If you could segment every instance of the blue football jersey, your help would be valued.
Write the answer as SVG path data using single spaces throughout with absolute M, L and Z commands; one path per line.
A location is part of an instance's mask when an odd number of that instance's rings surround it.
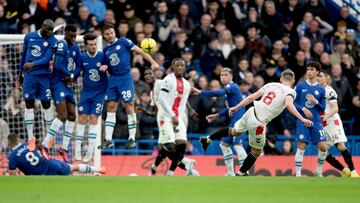
M 325 90 L 322 86 L 317 83 L 316 83 L 312 85 L 307 81 L 305 81 L 300 83 L 295 87 L 296 93 L 296 97 L 294 101 L 294 103 L 297 109 L 305 119 L 306 117 L 302 110 L 304 107 L 311 111 L 313 115 L 313 119 L 312 120 L 314 124 L 314 126 L 322 126 L 321 113 L 319 112 L 324 112 L 326 103 L 325 96 Z M 313 103 L 306 98 L 307 93 L 312 95 L 317 99 L 318 103 L 316 104 Z M 299 120 L 296 122 L 300 122 Z
M 110 74 L 115 76 L 118 75 L 122 75 L 130 72 L 131 67 L 131 63 L 130 59 L 131 53 L 130 51 L 134 48 L 134 44 L 131 40 L 122 37 L 122 38 L 117 39 L 111 44 L 110 44 L 106 47 L 105 47 L 103 51 L 106 56 L 106 62 L 108 66 L 108 70 Z
M 42 157 L 37 149 L 33 152 L 30 152 L 28 148 L 28 143 L 26 142 L 22 144 L 19 144 L 17 147 L 13 148 L 8 157 L 9 163 L 9 170 L 14 170 L 17 168 L 21 170 L 25 175 L 45 175 L 48 169 L 48 165 L 47 160 Z
M 220 112 L 219 113 L 220 116 L 226 116 L 228 112 L 228 109 L 235 106 L 242 101 L 243 96 L 242 95 L 240 89 L 236 83 L 232 82 L 228 84 L 222 89 L 216 90 L 205 90 L 201 91 L 201 95 L 210 96 L 210 97 L 217 96 L 222 96 L 226 97 L 225 104 L 227 108 Z M 245 112 L 245 108 L 243 107 L 238 110 L 238 111 L 234 113 L 230 119 L 230 124 L 229 124 L 231 127 L 243 116 Z
M 51 80 L 51 83 L 56 83 L 66 77 L 70 77 L 71 74 L 77 75 L 80 70 L 80 49 L 78 45 L 77 44 L 73 44 L 69 45 L 68 44 L 65 40 L 59 40 L 57 48 L 55 54 L 55 59 L 54 68 Z
M 20 71 L 22 72 L 24 71 L 23 67 L 25 63 L 30 62 L 34 62 L 34 67 L 26 72 L 25 74 L 32 75 L 50 75 L 49 62 L 55 51 L 57 46 L 57 42 L 56 38 L 52 35 L 47 38 L 43 38 L 40 33 L 40 31 L 36 31 L 32 32 L 26 34 L 24 40 L 22 56 L 20 64 Z
M 108 80 L 107 76 L 108 75 L 104 72 L 99 71 L 100 66 L 104 64 L 105 64 L 105 55 L 101 52 L 97 51 L 99 52 L 96 52 L 95 56 L 91 56 L 88 52 L 83 52 L 80 57 L 80 66 L 82 71 L 83 77 L 83 91 L 87 91 L 91 92 L 97 90 L 104 92 L 105 92 L 107 85 Z

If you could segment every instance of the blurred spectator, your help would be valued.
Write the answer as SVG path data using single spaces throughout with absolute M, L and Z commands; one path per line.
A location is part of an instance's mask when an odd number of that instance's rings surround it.
M 250 90 L 251 87 L 249 83 L 245 80 L 241 80 L 238 84 L 241 92 L 242 98 L 243 99 L 244 99 L 251 94 L 249 90 Z
M 341 7 L 340 10 L 339 16 L 335 23 L 339 22 L 340 21 L 345 21 L 347 26 L 347 28 L 354 29 L 356 29 L 357 25 L 356 24 L 351 18 L 348 6 L 345 6 L 345 5 Z
M 360 134 L 360 127 L 359 129 L 360 123 L 360 80 L 358 80 L 357 83 L 356 88 L 357 90 L 355 95 L 352 100 L 352 102 L 355 107 L 354 115 L 355 121 L 353 126 L 354 126 L 353 130 L 353 134 L 358 135 Z
M 235 47 L 233 40 L 233 38 L 231 33 L 229 30 L 225 30 L 220 33 L 219 34 L 219 38 L 218 36 L 219 42 L 219 47 L 225 60 L 223 65 L 228 67 L 229 66 L 231 65 L 229 61 L 229 58 L 230 54 Z
M 256 52 L 252 55 L 250 68 L 252 73 L 254 74 L 252 75 L 256 75 L 265 68 L 265 65 L 263 63 L 263 59 L 261 55 L 258 53 Z
M 125 6 L 129 4 L 129 0 L 115 0 L 111 1 L 107 1 L 110 2 L 108 6 L 107 4 L 107 8 L 112 10 L 115 14 L 116 23 L 117 22 L 121 22 L 119 21 L 125 18 L 124 14 L 125 8 Z M 142 1 L 141 4 L 143 3 Z
M 346 26 L 347 26 L 345 21 L 338 21 L 336 25 L 336 30 L 334 34 L 333 35 L 330 40 L 330 44 L 331 50 L 334 50 L 336 45 L 336 42 L 339 40 L 345 40 L 346 36 L 346 32 L 347 28 Z
M 350 54 L 355 63 L 353 64 L 357 67 L 360 66 L 360 49 L 359 45 L 355 39 L 355 30 L 351 29 L 347 29 L 346 32 L 346 52 Z
M 0 153 L 6 152 L 5 151 L 5 150 L 7 147 L 7 136 L 9 135 L 10 131 L 8 123 L 4 120 L 5 119 L 0 118 Z
M 282 35 L 282 30 L 280 29 L 273 29 L 276 28 L 280 28 L 282 27 L 282 23 L 284 18 L 282 14 L 278 12 L 277 12 L 274 1 L 265 1 L 265 9 L 266 13 L 264 16 L 265 32 L 263 33 L 269 37 L 271 41 L 275 41 L 276 39 L 280 39 Z
M 306 12 L 310 12 L 314 15 L 312 16 L 317 16 L 321 18 L 321 19 L 328 20 L 329 18 L 328 12 L 325 6 L 318 0 L 310 0 L 304 7 L 304 9 Z
M 127 4 L 125 7 L 124 15 L 125 19 L 126 20 L 127 20 L 129 27 L 130 30 L 134 30 L 135 24 L 140 21 L 143 21 L 140 18 L 135 15 L 135 11 L 133 6 L 131 4 Z
M 76 11 L 71 10 L 68 8 L 69 2 L 69 0 L 57 0 L 56 6 L 52 9 L 50 9 L 49 14 L 50 18 L 55 21 L 58 17 L 65 19 L 65 20 L 67 23 L 72 22 L 74 22 L 75 17 L 77 13 L 77 9 Z M 74 12 L 76 13 L 73 13 Z
M 200 76 L 198 79 L 197 86 L 198 86 L 200 90 L 207 90 L 209 85 L 208 83 L 208 79 L 207 77 L 203 75 L 204 76 Z
M 264 23 L 262 19 L 257 12 L 255 8 L 251 7 L 249 10 L 247 18 L 243 20 L 244 21 L 240 24 L 242 25 L 237 27 L 241 29 L 237 31 L 237 32 L 243 35 L 246 35 L 246 28 L 251 24 L 255 23 L 258 27 L 261 33 L 263 33 L 265 31 L 264 28 Z
M 253 1 L 249 0 L 238 0 L 238 2 L 241 13 L 245 15 L 245 16 L 248 15 L 250 8 L 253 7 L 255 8 L 255 5 Z
M 295 84 L 305 75 L 306 71 L 306 64 L 305 55 L 304 51 L 300 50 L 299 49 L 296 53 L 295 58 L 296 59 L 292 61 L 290 67 L 295 74 Z
M 118 32 L 120 37 L 130 38 L 132 37 L 129 37 L 128 32 L 129 34 L 129 25 L 127 21 L 125 20 L 121 20 L 118 25 Z
M 192 19 L 190 18 L 189 13 L 189 8 L 188 4 L 184 3 L 182 3 L 179 7 L 178 13 L 179 11 L 179 13 L 177 18 L 179 27 L 183 30 L 184 30 L 187 35 L 190 36 L 191 36 L 192 33 L 195 27 L 195 26 Z
M 271 55 L 268 57 L 274 59 L 276 62 L 281 57 L 283 53 L 284 45 L 282 41 L 283 40 L 277 40 L 273 43 L 272 48 Z
M 281 73 L 285 70 L 288 69 L 287 63 L 288 65 L 286 58 L 284 56 L 280 56 L 277 61 L 276 69 L 276 73 L 277 77 L 281 78 L 279 77 L 281 77 Z
M 211 24 L 214 25 L 219 19 L 220 21 L 220 17 L 218 12 L 219 8 L 219 4 L 217 0 L 208 0 L 208 7 L 207 14 L 209 14 L 211 20 Z
M 76 23 L 78 24 L 80 29 L 80 33 L 78 34 L 85 34 L 86 32 L 93 31 L 92 25 L 89 13 L 89 10 L 87 6 L 81 6 L 79 9 L 77 21 Z
M 209 14 L 203 14 L 200 20 L 200 25 L 196 26 L 194 30 L 192 39 L 194 40 L 195 49 L 194 51 L 195 57 L 200 57 L 205 50 L 207 44 L 210 42 L 211 38 L 214 38 L 216 35 L 213 28 L 212 27 L 211 22 L 211 18 Z
M 281 124 L 284 129 L 283 131 L 283 135 L 290 138 L 292 135 L 296 135 L 296 118 L 286 109 L 280 114 Z
M 353 64 L 351 64 L 351 57 L 348 53 L 344 53 L 341 57 L 341 62 L 342 74 L 347 78 L 349 83 L 352 88 L 353 92 L 356 92 L 357 90 L 356 88 L 357 84 L 358 79 L 359 81 L 359 77 L 357 74 L 355 70 L 355 68 Z
M 357 26 L 356 35 L 356 40 L 358 43 L 359 45 L 360 43 L 360 21 Z
M 338 95 L 337 100 L 338 100 L 339 112 L 342 119 L 345 120 L 351 118 L 352 112 L 351 114 L 352 107 L 352 103 L 353 93 L 350 85 L 347 78 L 346 77 L 342 75 L 342 70 L 340 65 L 338 64 L 332 64 L 331 73 L 332 77 L 332 81 L 331 85 L 334 89 Z
M 284 155 L 294 155 L 294 149 L 293 144 L 291 140 L 288 139 L 284 141 L 283 144 L 281 151 L 281 154 Z
M 250 5 L 250 7 L 254 7 L 256 10 L 259 16 L 259 17 L 263 17 L 265 13 L 265 7 L 264 2 L 266 1 L 262 0 L 254 0 L 255 4 L 254 6 L 251 6 L 251 2 L 253 1 L 250 0 L 246 0 L 249 1 Z
M 213 71 L 218 63 L 223 64 L 224 62 L 224 57 L 222 53 L 219 49 L 219 43 L 218 39 L 214 38 L 209 42 L 209 43 L 204 54 L 201 58 L 201 65 L 202 71 L 208 78 L 212 78 Z
M 330 55 L 326 52 L 325 52 L 321 54 L 320 59 L 321 66 L 323 70 L 327 71 L 327 73 L 330 73 L 331 67 L 330 59 Z
M 7 34 L 10 26 L 9 27 L 9 23 L 7 21 L 5 14 L 4 8 L 1 4 L 0 6 L 0 34 Z
M 131 70 L 132 79 L 134 80 L 135 93 L 137 98 L 140 99 L 140 95 L 144 92 L 150 93 L 150 86 L 145 82 L 140 79 L 141 78 L 141 74 L 139 68 L 135 67 L 134 66 Z
M 106 25 L 111 25 L 115 26 L 116 23 L 114 11 L 113 11 L 110 9 L 109 9 L 105 11 L 104 16 L 102 19 L 104 19 L 99 23 L 98 27 L 101 29 Z M 99 21 L 96 16 L 97 21 L 99 22 Z
M 25 23 L 30 25 L 30 32 L 40 29 L 41 26 L 43 21 L 47 18 L 46 16 L 46 12 L 39 4 L 37 0 L 30 0 L 27 5 L 19 10 L 20 22 L 19 21 L 20 25 L 21 25 Z
M 235 14 L 235 12 L 234 8 L 229 0 L 219 0 L 219 7 L 218 11 L 219 19 L 221 19 L 225 20 L 226 24 L 226 26 L 231 32 L 236 33 L 236 31 L 239 26 L 238 20 Z
M 245 38 L 241 35 L 237 35 L 234 37 L 235 45 L 235 49 L 232 50 L 230 54 L 228 59 L 230 63 L 229 67 L 232 69 L 234 69 L 236 68 L 240 58 L 245 58 L 249 59 L 250 58 L 249 53 L 245 46 L 246 44 Z
M 259 72 L 259 76 L 260 74 L 264 80 L 265 84 L 267 83 L 274 82 L 280 82 L 280 78 L 276 75 L 276 61 L 272 59 L 267 59 L 266 66 L 264 71 Z
M 313 14 L 310 12 L 305 12 L 303 18 L 302 22 L 297 26 L 296 31 L 298 32 L 299 38 L 305 35 L 305 31 L 306 32 L 308 28 L 310 23 L 314 18 Z
M 300 38 L 299 43 L 299 49 L 303 51 L 305 55 L 305 59 L 309 61 L 310 60 L 312 60 L 311 51 L 311 43 L 310 39 L 304 36 Z
M 184 59 L 185 63 L 185 68 L 186 72 L 188 72 L 192 70 L 195 70 L 198 74 L 202 73 L 201 68 L 199 62 L 199 60 L 193 60 L 193 54 L 191 49 L 187 47 L 185 47 L 181 52 L 181 58 Z
M 330 56 L 330 60 L 331 64 L 340 64 L 341 62 L 341 57 L 346 51 L 346 41 L 342 40 L 338 40 L 336 44 L 335 50 L 333 50 L 332 54 Z M 351 64 L 354 64 L 354 62 L 352 58 L 351 59 Z
M 144 25 L 144 29 L 145 37 L 154 38 L 156 40 L 158 39 L 157 35 L 154 35 L 155 29 L 154 25 L 152 21 L 147 21 Z
M 171 58 L 180 57 L 181 55 L 181 53 L 187 46 L 189 50 L 191 46 L 191 44 L 187 40 L 188 38 L 185 31 L 183 29 L 176 34 L 176 39 L 174 43 L 172 45 L 172 49 L 170 51 Z
M 4 14 L 5 20 L 9 26 L 8 28 L 8 32 L 6 33 L 15 33 L 17 32 L 17 28 L 18 18 L 19 17 L 18 13 L 18 9 L 13 1 L 5 0 L 0 0 L 0 5 L 2 6 Z
M 237 66 L 233 71 L 234 79 L 233 79 L 235 83 L 239 83 L 240 81 L 245 79 L 245 73 L 249 71 L 249 62 L 247 58 L 240 58 Z
M 246 73 L 245 74 L 245 81 L 249 84 L 250 88 L 249 87 L 249 92 L 252 93 L 256 92 L 256 88 L 254 84 L 254 76 L 252 72 L 248 72 Z
M 312 20 L 310 21 L 309 26 L 307 31 L 305 31 L 305 36 L 310 39 L 310 40 L 313 46 L 315 42 L 320 41 L 324 41 L 324 36 L 333 31 L 333 27 L 328 23 L 324 21 L 317 16 Z M 319 27 L 320 26 L 322 27 Z
M 139 124 L 140 134 L 142 139 L 154 139 L 155 135 L 154 130 L 157 126 L 156 119 L 156 114 L 152 115 L 147 114 L 143 112 L 141 112 L 138 114 L 139 120 Z M 152 109 L 151 104 L 149 93 L 150 92 L 144 91 L 143 91 L 140 96 L 140 104 L 139 106 L 148 111 Z
M 260 33 L 260 31 L 257 25 L 258 24 L 250 24 L 247 28 L 247 38 L 246 47 L 250 52 L 250 54 L 254 54 L 252 53 L 256 52 L 262 55 L 260 56 L 264 56 L 266 52 L 266 44 L 263 38 L 261 38 Z
M 254 80 L 254 84 L 253 82 L 255 88 L 254 92 L 255 92 L 261 88 L 265 83 L 263 77 L 259 75 L 255 76 Z
M 102 0 L 84 0 L 83 3 L 83 5 L 88 7 L 89 9 L 90 14 L 91 14 L 95 15 L 99 23 L 104 21 L 105 12 L 107 11 L 105 4 Z
M 322 41 L 317 41 L 313 46 L 312 50 L 311 51 L 311 55 L 313 60 L 318 61 L 320 60 L 321 56 L 324 52 L 324 45 Z
M 304 11 L 301 4 L 300 4 L 298 0 L 285 0 L 285 2 L 280 8 L 280 12 L 285 16 L 290 17 L 293 21 L 294 19 L 294 24 L 296 25 L 300 23 L 302 19 L 301 18 L 303 15 Z

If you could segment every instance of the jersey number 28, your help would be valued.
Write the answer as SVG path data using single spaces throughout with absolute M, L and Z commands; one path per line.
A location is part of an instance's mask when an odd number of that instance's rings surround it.
M 271 91 L 272 92 L 270 92 L 264 97 L 262 101 L 267 105 L 270 105 L 275 97 L 276 97 L 276 93 Z

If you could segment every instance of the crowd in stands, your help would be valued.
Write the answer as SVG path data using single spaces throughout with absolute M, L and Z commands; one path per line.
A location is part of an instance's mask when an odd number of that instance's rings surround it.
M 186 77 L 192 85 L 202 90 L 208 89 L 215 90 L 221 88 L 219 77 L 222 67 L 228 67 L 233 70 L 234 80 L 240 87 L 244 97 L 257 90 L 263 85 L 270 82 L 278 82 L 282 70 L 289 68 L 295 72 L 297 82 L 305 80 L 306 65 L 309 61 L 318 60 L 324 69 L 332 75 L 331 85 L 337 92 L 341 118 L 345 121 L 346 132 L 360 135 L 360 46 L 360 23 L 351 17 L 347 6 L 341 7 L 339 13 L 330 14 L 324 1 L 317 0 L 157 0 L 8 0 L 0 0 L 0 34 L 25 33 L 39 29 L 44 19 L 51 18 L 58 25 L 65 23 L 74 23 L 78 25 L 78 35 L 93 31 L 101 35 L 101 28 L 105 25 L 112 24 L 116 27 L 117 37 L 127 37 L 138 45 L 146 37 L 155 38 L 160 49 L 153 57 L 161 67 L 154 73 L 159 80 L 169 73 L 169 64 L 174 57 L 182 57 L 186 62 Z M 1 86 L 0 92 L 1 120 L 11 123 L 9 118 L 22 120 L 23 104 L 20 93 L 14 89 L 19 67 L 13 66 L 4 49 L 0 46 L 0 62 Z M 227 118 L 221 118 L 212 123 L 207 123 L 205 116 L 225 108 L 225 98 L 207 98 L 191 94 L 189 102 L 199 114 L 200 122 L 189 122 L 188 133 L 208 133 L 221 126 L 226 126 Z M 140 55 L 133 55 L 132 60 L 133 67 L 131 71 L 136 86 L 136 104 L 150 109 L 150 85 L 143 80 L 144 71 L 148 66 Z M 280 134 L 290 137 L 295 134 L 295 118 L 285 111 L 268 126 L 269 145 Z M 138 112 L 139 125 L 138 138 L 156 139 L 156 116 Z M 124 109 L 120 106 L 117 112 L 117 121 L 113 138 L 128 138 L 127 119 Z M 21 127 L 11 127 L 15 130 Z M 13 49 L 21 50 L 17 46 Z M 56 33 L 61 33 L 61 29 Z

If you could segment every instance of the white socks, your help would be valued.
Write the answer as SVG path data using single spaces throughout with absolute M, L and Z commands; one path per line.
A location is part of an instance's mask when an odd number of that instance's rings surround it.
M 63 122 L 57 118 L 55 118 L 52 123 L 48 132 L 47 133 L 47 134 L 43 142 L 42 143 L 43 146 L 45 147 L 49 147 L 49 143 L 51 138 L 55 136 L 59 129 L 63 124 Z
M 243 146 L 244 145 L 234 145 L 234 148 L 237 154 L 239 166 L 240 165 L 241 167 L 244 161 L 247 156 L 247 154 Z
M 98 167 L 97 169 L 97 167 L 85 164 L 79 164 L 79 172 L 89 173 L 92 172 L 98 172 L 100 171 Z
M 47 108 L 49 109 L 44 109 L 44 118 L 46 126 L 46 131 L 48 132 L 51 125 L 54 119 L 54 112 L 52 108 L 52 107 Z
M 318 153 L 318 163 L 316 169 L 316 174 L 322 174 L 322 168 L 327 155 L 327 151 L 323 152 L 319 150 Z
M 113 135 L 114 128 L 116 121 L 116 112 L 107 112 L 107 116 L 105 124 L 106 128 L 105 126 L 106 137 L 105 139 L 109 141 L 113 140 L 112 139 L 112 135 Z
M 97 134 L 97 125 L 89 125 L 89 128 L 88 143 L 87 156 L 91 156 L 92 157 L 95 147 L 95 145 Z
M 29 140 L 34 137 L 33 135 L 34 119 L 34 111 L 33 107 L 32 109 L 25 108 L 24 118 L 25 122 L 26 130 L 27 130 L 28 138 Z
M 74 130 L 75 124 L 76 123 L 72 121 L 68 121 L 68 119 L 65 123 L 65 131 L 63 137 L 62 146 L 61 148 L 67 151 L 68 150 L 68 146 L 72 136 Z
M 76 142 L 75 150 L 75 154 L 80 154 L 81 156 L 81 147 L 82 141 L 84 137 L 85 125 L 81 124 L 77 124 L 76 131 L 77 129 L 76 138 L 75 144 Z
M 298 148 L 297 149 L 295 156 L 295 162 L 296 176 L 301 176 L 301 173 L 303 158 L 305 150 L 302 150 Z
M 226 175 L 229 176 L 233 176 L 235 175 L 234 172 L 233 154 L 233 153 L 230 147 L 226 147 L 220 144 L 221 145 L 219 145 L 221 149 L 224 156 L 224 160 L 226 167 L 226 172 L 227 170 Z
M 129 139 L 133 139 L 135 141 L 136 130 L 137 126 L 137 120 L 136 115 L 134 112 L 133 114 L 129 114 L 127 115 L 128 119 L 128 125 L 129 135 Z

